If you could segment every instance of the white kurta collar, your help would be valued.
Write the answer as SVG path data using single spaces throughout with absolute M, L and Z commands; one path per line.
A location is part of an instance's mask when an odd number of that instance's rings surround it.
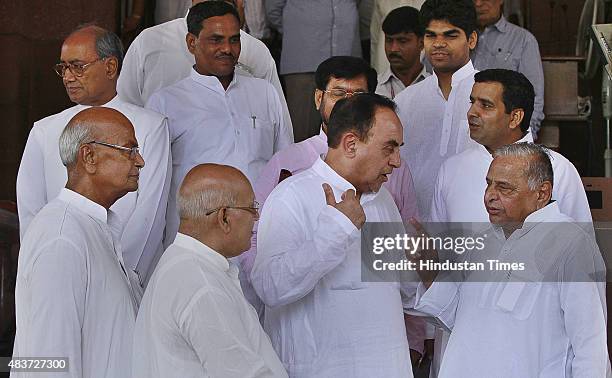
M 508 238 L 516 239 L 520 238 L 526 234 L 538 224 L 545 222 L 552 222 L 559 221 L 563 218 L 560 212 L 556 201 L 552 201 L 548 205 L 528 215 L 521 227 L 513 232 Z M 498 237 L 505 239 L 503 229 L 499 226 L 493 224 L 493 228 Z
M 335 189 L 342 193 L 350 189 L 357 191 L 355 187 L 349 182 L 335 171 L 325 162 L 319 157 L 312 167 L 313 171 L 325 179 L 327 183 Z M 378 192 L 374 193 L 363 193 L 361 196 L 360 202 L 363 206 L 363 204 L 372 200 L 378 195 Z
M 227 273 L 230 269 L 230 265 L 228 261 L 225 257 L 208 246 L 192 237 L 178 232 L 173 244 L 193 252 L 198 256 L 203 258 L 220 270 Z
M 529 130 L 524 137 L 515 142 L 512 144 L 521 143 L 534 143 L 533 136 Z M 479 143 L 477 143 L 477 147 L 480 152 L 485 154 L 491 159 L 493 158 L 492 157 L 491 153 L 487 150 L 485 146 Z
M 224 89 L 220 81 L 216 76 L 199 74 L 193 67 L 190 72 L 190 77 L 197 83 L 204 86 L 209 89 L 222 94 L 226 93 L 226 89 Z M 227 89 L 228 92 L 233 86 L 238 84 L 239 80 L 238 76 L 235 72 L 233 78 Z
M 109 211 L 99 204 L 76 192 L 66 188 L 62 188 L 58 196 L 59 199 L 77 208 L 83 212 L 101 221 L 107 225 L 108 222 Z

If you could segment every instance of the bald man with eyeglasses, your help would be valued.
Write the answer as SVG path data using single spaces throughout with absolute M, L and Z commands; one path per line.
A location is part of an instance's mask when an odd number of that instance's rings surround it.
M 171 171 L 169 137 L 166 119 L 158 113 L 121 101 L 117 95 L 116 86 L 123 59 L 123 48 L 119 39 L 114 33 L 96 26 L 85 26 L 74 31 L 65 40 L 61 49 L 60 61 L 54 68 L 64 85 L 68 96 L 75 106 L 35 122 L 27 141 L 17 177 L 17 199 L 22 239 L 35 215 L 49 202 L 55 198 L 66 184 L 67 176 L 66 171 L 60 160 L 58 145 L 59 136 L 70 119 L 80 111 L 93 106 L 102 106 L 112 108 L 124 114 L 133 124 L 140 151 L 148 164 L 140 174 L 140 188 L 117 201 L 112 208 L 122 220 L 120 241 L 126 267 L 138 274 L 141 284 L 145 283 L 156 261 L 163 251 L 162 241 L 165 225 L 165 216 Z M 127 146 L 114 146 L 124 150 Z

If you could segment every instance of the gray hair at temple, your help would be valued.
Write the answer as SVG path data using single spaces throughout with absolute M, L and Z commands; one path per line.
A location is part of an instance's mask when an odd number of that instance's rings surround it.
M 537 190 L 544 182 L 549 181 L 552 188 L 554 176 L 549 149 L 533 143 L 523 142 L 508 145 L 501 147 L 494 151 L 493 158 L 505 156 L 510 157 L 528 158 L 525 173 L 528 183 L 529 190 Z
M 186 194 L 182 184 L 177 196 L 178 211 L 180 219 L 205 219 L 207 211 L 213 210 L 225 206 L 233 206 L 237 200 L 235 191 L 225 189 L 221 187 L 210 187 L 205 190 L 196 190 Z
M 124 52 L 122 41 L 116 34 L 93 23 L 90 23 L 79 26 L 71 34 L 84 29 L 91 28 L 94 30 L 96 36 L 95 41 L 95 48 L 99 59 L 114 57 L 117 59 L 117 73 L 120 73 L 124 57 Z
M 59 139 L 59 151 L 61 160 L 64 166 L 69 167 L 76 163 L 78 156 L 80 146 L 83 144 L 93 140 L 93 126 L 89 123 L 78 121 L 74 122 L 71 120 L 64 129 Z

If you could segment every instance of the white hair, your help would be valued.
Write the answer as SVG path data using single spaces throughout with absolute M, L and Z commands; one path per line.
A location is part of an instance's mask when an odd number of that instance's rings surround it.
M 552 186 L 554 177 L 550 153 L 548 149 L 542 146 L 533 143 L 523 142 L 508 145 L 501 147 L 494 151 L 493 156 L 495 158 L 501 156 L 528 158 L 525 173 L 527 177 L 529 190 L 537 190 L 545 181 L 549 181 Z
M 76 163 L 78 156 L 79 149 L 81 145 L 90 141 L 93 139 L 93 128 L 90 124 L 82 122 L 77 122 L 73 124 L 70 121 L 64 129 L 59 139 L 59 151 L 61 160 L 64 166 L 68 167 Z
M 235 191 L 212 186 L 204 190 L 196 190 L 186 194 L 181 189 L 177 195 L 177 202 L 179 215 L 180 219 L 204 219 L 206 212 L 224 206 L 234 206 L 237 200 Z

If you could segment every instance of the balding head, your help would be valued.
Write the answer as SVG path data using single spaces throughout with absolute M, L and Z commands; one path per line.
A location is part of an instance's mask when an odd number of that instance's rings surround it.
M 116 94 L 116 84 L 123 59 L 123 48 L 119 37 L 113 33 L 97 26 L 90 25 L 82 27 L 74 31 L 64 40 L 61 50 L 61 62 L 56 70 L 61 76 L 68 95 L 73 102 L 84 105 L 97 106 L 107 104 Z
M 82 194 L 96 202 L 108 208 L 118 199 L 127 193 L 138 189 L 139 170 L 144 166 L 144 161 L 137 151 L 138 144 L 132 124 L 123 114 L 114 109 L 102 107 L 91 107 L 80 112 L 71 119 L 60 136 L 59 143 L 60 156 L 68 171 L 68 180 L 67 187 Z
M 259 216 L 254 204 L 254 195 L 252 187 L 245 175 L 237 169 L 226 165 L 210 164 L 202 164 L 193 168 L 185 177 L 177 195 L 177 201 L 181 223 L 179 231 L 198 239 L 226 257 L 236 256 L 248 249 L 254 222 Z

